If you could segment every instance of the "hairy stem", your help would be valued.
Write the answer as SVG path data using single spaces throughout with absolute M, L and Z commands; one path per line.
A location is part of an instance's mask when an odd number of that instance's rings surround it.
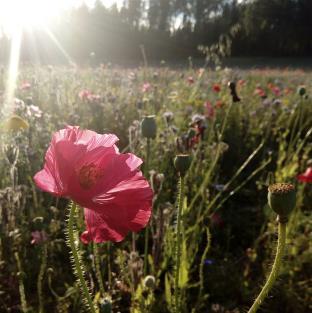
M 148 275 L 147 274 L 148 260 L 148 248 L 149 226 L 147 225 L 145 229 L 145 236 L 144 255 L 144 276 Z M 149 165 L 150 149 L 150 138 L 147 138 L 146 153 L 146 158 L 144 170 L 145 170 L 145 176 L 149 175 L 148 174 Z
M 82 264 L 78 248 L 75 242 L 76 237 L 75 234 L 74 224 L 76 208 L 76 204 L 74 203 L 70 206 L 70 210 L 68 224 L 67 229 L 68 241 L 68 245 L 70 248 L 72 253 L 74 270 L 77 277 L 86 302 L 89 308 L 91 313 L 96 313 L 90 293 L 86 282 L 84 276 L 83 264 Z
M 46 269 L 47 261 L 47 244 L 44 244 L 42 248 L 41 264 L 38 276 L 37 284 L 37 288 L 39 304 L 39 313 L 43 313 L 44 311 L 43 300 L 42 287 L 45 269 Z
M 281 267 L 282 259 L 284 253 L 286 242 L 286 223 L 279 223 L 278 234 L 278 241 L 277 250 L 275 258 L 271 272 L 265 284 L 260 293 L 254 302 L 248 313 L 256 313 L 261 304 L 262 304 L 264 300 L 267 296 L 277 278 L 280 267 Z
M 176 259 L 175 280 L 175 286 L 174 290 L 175 296 L 175 310 L 176 312 L 180 312 L 180 302 L 179 295 L 180 297 L 179 283 L 180 269 L 181 247 L 182 234 L 181 233 L 181 226 L 182 212 L 184 196 L 184 177 L 180 177 L 179 182 L 178 206 L 177 218 L 176 235 L 176 249 L 175 253 Z
M 93 248 L 95 259 L 95 263 L 96 275 L 99 285 L 101 294 L 104 298 L 105 291 L 100 268 L 100 257 L 99 255 L 97 243 L 94 242 L 93 244 Z
M 26 299 L 25 292 L 24 284 L 23 279 L 23 273 L 21 264 L 18 252 L 15 252 L 14 255 L 17 263 L 18 271 L 18 275 L 19 289 L 21 305 L 22 312 L 24 313 L 28 312 Z

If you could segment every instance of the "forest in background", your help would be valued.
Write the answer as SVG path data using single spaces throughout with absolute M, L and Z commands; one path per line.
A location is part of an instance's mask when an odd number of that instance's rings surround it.
M 101 1 L 97 1 L 92 9 L 84 5 L 67 12 L 47 29 L 45 28 L 22 32 L 21 62 L 27 62 L 43 64 L 66 64 L 71 58 L 74 62 L 85 63 L 117 62 L 122 60 L 135 61 L 142 60 L 142 45 L 149 60 L 181 60 L 190 56 L 195 57 L 203 56 L 198 46 L 210 46 L 219 42 L 223 42 L 227 48 L 225 55 L 248 57 L 262 56 L 273 57 L 307 57 L 312 56 L 312 0 L 256 0 L 252 1 L 222 0 L 125 0 L 121 7 L 113 6 L 106 8 Z M 9 59 L 11 42 L 12 38 L 3 34 L 0 40 L 0 63 L 7 63 Z

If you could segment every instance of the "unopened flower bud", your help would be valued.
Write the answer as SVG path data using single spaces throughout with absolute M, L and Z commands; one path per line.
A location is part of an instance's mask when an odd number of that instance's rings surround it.
M 111 313 L 112 311 L 112 304 L 110 299 L 108 298 L 103 298 L 105 299 L 101 299 L 99 305 L 100 309 L 99 312 L 102 313 Z
M 150 289 L 154 289 L 156 285 L 155 277 L 151 275 L 149 275 L 145 277 L 143 283 L 145 287 Z
M 304 96 L 306 94 L 306 90 L 305 86 L 299 86 L 297 91 L 300 96 Z
M 36 216 L 33 220 L 33 222 L 35 230 L 42 230 L 43 226 L 43 221 L 44 221 L 43 217 L 39 216 L 37 218 Z
M 185 175 L 191 164 L 191 156 L 186 154 L 180 154 L 182 155 L 177 155 L 174 160 L 174 165 L 176 169 L 180 174 L 182 177 L 185 176 Z
M 275 183 L 277 184 L 270 185 L 268 189 L 268 203 L 272 210 L 278 214 L 278 221 L 281 223 L 285 223 L 288 221 L 288 217 L 291 212 L 294 208 L 296 204 L 296 192 L 294 187 L 292 184 L 284 183 Z
M 142 136 L 148 138 L 152 138 L 153 140 L 156 136 L 157 128 L 155 117 L 155 115 L 145 116 L 141 123 L 141 128 Z
M 25 272 L 18 271 L 17 273 L 17 277 L 20 279 L 22 279 L 22 280 L 26 278 L 26 276 Z

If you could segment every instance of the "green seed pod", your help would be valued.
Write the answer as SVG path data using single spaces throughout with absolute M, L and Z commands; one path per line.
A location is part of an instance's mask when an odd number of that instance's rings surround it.
M 291 212 L 295 207 L 296 203 L 296 192 L 294 187 L 292 184 L 284 183 L 275 183 L 277 184 L 270 185 L 268 189 L 268 203 L 272 210 L 278 214 L 278 221 L 281 223 L 285 223 L 288 221 L 288 217 Z
M 174 160 L 174 165 L 176 169 L 180 174 L 182 177 L 185 176 L 185 175 L 191 164 L 191 156 L 186 154 L 182 155 L 181 153 L 181 155 L 177 155 Z
M 112 311 L 112 304 L 110 299 L 108 298 L 103 298 L 105 299 L 101 299 L 99 303 L 99 308 L 100 308 L 99 312 L 102 313 L 111 313 Z
M 40 216 L 36 217 L 33 220 L 33 222 L 35 230 L 42 230 L 43 228 L 43 226 L 44 218 Z
M 300 96 L 304 96 L 306 94 L 306 90 L 305 86 L 299 86 L 297 91 Z
M 155 277 L 151 275 L 149 275 L 145 277 L 143 283 L 145 287 L 150 289 L 154 289 L 156 285 Z
M 142 136 L 144 137 L 153 139 L 156 138 L 157 127 L 155 117 L 154 115 L 145 116 L 141 123 L 141 128 Z

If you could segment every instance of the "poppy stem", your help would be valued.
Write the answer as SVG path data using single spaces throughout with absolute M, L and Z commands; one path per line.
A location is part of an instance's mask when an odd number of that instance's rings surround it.
M 67 236 L 68 238 L 67 243 L 71 250 L 72 256 L 72 260 L 74 271 L 78 279 L 79 284 L 83 293 L 84 298 L 89 308 L 91 313 L 96 313 L 90 293 L 86 282 L 84 276 L 84 271 L 78 246 L 77 247 L 77 242 L 76 229 L 74 224 L 76 209 L 76 203 L 73 202 L 70 206 L 69 218 L 67 228 Z
M 101 263 L 98 248 L 97 243 L 94 242 L 93 245 L 93 250 L 95 258 L 95 265 L 96 275 L 99 285 L 101 294 L 104 298 L 105 292 L 102 276 L 100 268 Z
M 272 268 L 271 272 L 265 284 L 260 293 L 249 310 L 248 313 L 256 313 L 258 309 L 263 302 L 264 300 L 267 296 L 277 278 L 279 270 L 281 266 L 282 261 L 282 257 L 283 257 L 286 244 L 286 223 L 279 223 L 278 228 L 278 241 L 277 250 L 274 262 Z
M 175 302 L 174 304 L 175 308 L 175 312 L 180 312 L 180 301 L 179 297 L 180 297 L 179 283 L 180 269 L 181 247 L 182 233 L 181 234 L 182 214 L 184 198 L 184 177 L 180 176 L 179 181 L 178 207 L 177 217 L 176 236 L 176 249 L 175 253 L 176 259 L 175 280 L 175 286 L 174 290 L 175 296 Z
M 38 296 L 39 304 L 39 313 L 43 313 L 44 311 L 43 299 L 42 286 L 44 275 L 46 269 L 47 261 L 47 244 L 44 243 L 42 248 L 41 257 L 41 264 L 38 276 L 37 287 Z
M 18 252 L 15 252 L 14 255 L 17 263 L 18 273 L 19 290 L 21 303 L 21 311 L 24 313 L 25 313 L 28 311 L 26 299 L 24 283 L 23 279 L 24 273 L 22 270 L 22 266 L 20 260 Z
M 144 255 L 144 276 L 148 275 L 147 274 L 148 260 L 148 248 L 149 226 L 147 225 L 145 229 L 145 236 Z M 146 157 L 144 169 L 146 177 L 148 174 L 149 165 L 150 149 L 150 138 L 147 138 L 146 153 Z

